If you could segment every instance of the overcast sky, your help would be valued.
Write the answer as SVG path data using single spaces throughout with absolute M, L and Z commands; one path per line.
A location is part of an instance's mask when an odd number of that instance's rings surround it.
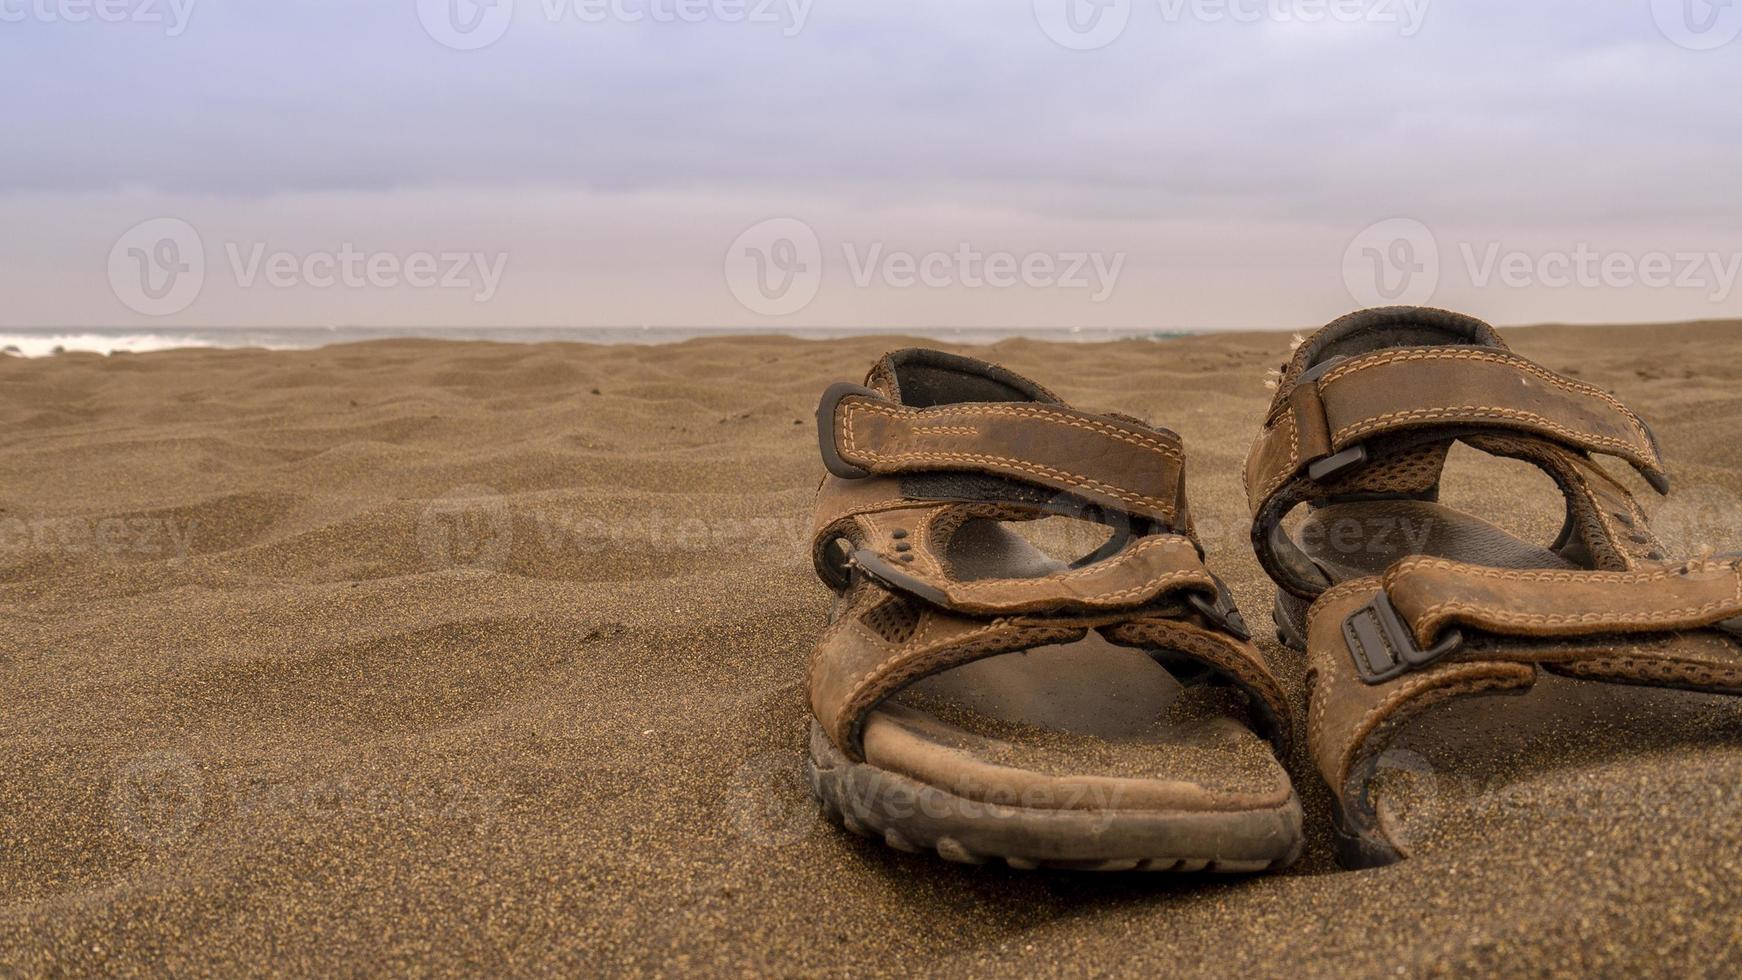
M 546 325 L 1298 327 L 1373 301 L 1418 300 L 1464 308 L 1506 323 L 1742 317 L 1742 39 L 1742 7 L 1690 0 L 610 0 L 121 0 L 0 0 L 0 290 L 0 326 Z

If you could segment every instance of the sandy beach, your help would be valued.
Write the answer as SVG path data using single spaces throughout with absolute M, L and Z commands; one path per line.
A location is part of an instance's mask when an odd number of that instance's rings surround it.
M 0 360 L 0 974 L 370 974 L 379 972 L 844 974 L 1057 972 L 1186 975 L 1553 973 L 1734 975 L 1742 966 L 1742 700 L 1643 692 L 1592 701 L 1587 753 L 1544 765 L 1518 731 L 1472 772 L 1425 774 L 1419 857 L 1384 869 L 1343 873 L 1330 857 L 1325 792 L 1303 755 L 1289 762 L 1313 828 L 1305 858 L 1287 873 L 1263 877 L 1091 876 L 958 867 L 849 836 L 822 819 L 804 787 L 804 663 L 829 601 L 805 557 L 817 461 L 813 407 L 828 382 L 859 379 L 890 338 L 814 341 L 772 337 L 640 346 L 383 341 L 304 351 L 198 350 Z M 1253 333 L 1105 344 L 1004 343 L 966 350 L 1036 378 L 1079 406 L 1130 413 L 1174 428 L 1185 438 L 1190 493 L 1207 548 L 1255 627 L 1267 627 L 1271 589 L 1249 551 L 1239 471 L 1290 335 Z M 1665 500 L 1634 484 L 1666 540 L 1686 551 L 1742 549 L 1742 325 L 1508 330 L 1519 352 L 1614 392 L 1654 424 L 1677 484 Z M 1447 500 L 1546 541 L 1559 525 L 1559 498 L 1535 470 L 1459 455 Z M 1283 679 L 1304 703 L 1301 673 Z

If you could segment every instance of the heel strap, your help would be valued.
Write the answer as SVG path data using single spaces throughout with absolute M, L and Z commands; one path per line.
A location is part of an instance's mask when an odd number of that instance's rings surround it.
M 1246 463 L 1245 483 L 1254 520 L 1253 543 L 1268 574 L 1290 593 L 1311 599 L 1331 585 L 1281 529 L 1282 520 L 1299 503 L 1370 494 L 1435 499 L 1447 448 L 1459 440 L 1484 451 L 1529 460 L 1555 478 L 1567 499 L 1568 515 L 1562 545 L 1577 533 L 1584 553 L 1606 566 L 1625 570 L 1652 553 L 1653 540 L 1619 530 L 1644 523 L 1629 494 L 1591 462 L 1591 454 L 1609 455 L 1628 462 L 1660 493 L 1670 485 L 1654 436 L 1642 419 L 1605 390 L 1556 373 L 1507 349 L 1493 329 L 1480 321 L 1441 311 L 1400 308 L 1360 313 L 1327 326 L 1303 344 L 1283 373 L 1279 390 Z

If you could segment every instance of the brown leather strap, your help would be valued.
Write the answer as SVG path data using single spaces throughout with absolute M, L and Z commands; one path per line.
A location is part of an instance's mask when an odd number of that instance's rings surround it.
M 1272 742 L 1280 757 L 1287 758 L 1296 733 L 1293 710 L 1273 671 L 1256 646 L 1249 642 L 1239 642 L 1212 624 L 1201 625 L 1174 618 L 1146 616 L 1100 628 L 1101 635 L 1115 644 L 1177 651 L 1214 669 L 1218 675 L 1231 681 L 1246 694 L 1252 707 L 1256 729 Z
M 1365 794 L 1385 746 L 1406 721 L 1432 705 L 1451 699 L 1529 689 L 1543 670 L 1589 680 L 1742 695 L 1742 642 L 1719 626 L 1726 611 L 1739 610 L 1737 562 L 1713 562 L 1634 573 L 1505 572 L 1504 579 L 1487 573 L 1503 571 L 1421 558 L 1402 563 L 1384 578 L 1354 580 L 1326 591 L 1310 610 L 1307 642 L 1312 681 L 1307 737 L 1311 755 L 1340 802 L 1342 828 L 1372 859 L 1395 859 L 1401 853 L 1382 828 Z M 1362 676 L 1362 656 L 1351 643 L 1346 624 L 1391 599 L 1397 616 L 1417 631 L 1400 642 L 1422 642 L 1429 623 L 1458 624 L 1471 630 L 1454 654 L 1375 683 Z
M 920 679 L 984 658 L 1045 645 L 1073 643 L 1098 628 L 1110 642 L 1128 646 L 1161 648 L 1208 666 L 1233 681 L 1254 700 L 1259 728 L 1286 752 L 1292 727 L 1287 700 L 1269 668 L 1251 644 L 1239 641 L 1195 615 L 1174 616 L 1113 614 L 1097 619 L 1079 619 L 1017 616 L 986 619 L 963 616 L 929 605 L 911 604 L 875 589 L 863 589 L 860 605 L 846 609 L 827 630 L 812 657 L 809 687 L 812 710 L 833 742 L 852 759 L 863 759 L 862 733 L 865 719 L 878 705 Z M 907 617 L 900 634 L 893 637 L 875 628 L 880 615 Z
M 1247 475 L 1249 502 L 1256 516 L 1283 486 L 1299 478 L 1328 479 L 1327 465 L 1351 460 L 1365 439 L 1411 430 L 1468 427 L 1519 431 L 1572 448 L 1622 457 L 1656 483 L 1666 478 L 1657 448 L 1645 425 L 1613 396 L 1589 384 L 1561 376 L 1506 350 L 1463 346 L 1387 348 L 1327 364 L 1300 377 L 1288 394 L 1286 410 L 1274 414 L 1249 457 Z
M 1098 629 L 1112 642 L 1143 648 L 1167 662 L 1193 661 L 1243 688 L 1256 704 L 1254 714 L 1285 738 L 1287 703 L 1254 647 L 1225 587 L 1202 566 L 1183 492 L 1183 457 L 1177 435 L 1130 418 L 1078 412 L 1035 383 L 1001 367 L 943 352 L 914 349 L 885 355 L 861 385 L 835 385 L 817 410 L 820 448 L 829 473 L 818 489 L 813 554 L 819 573 L 839 594 L 830 622 L 812 657 L 808 689 L 813 713 L 832 742 L 852 759 L 862 759 L 864 721 L 878 705 L 918 680 L 980 659 L 1079 640 Z M 985 522 L 1021 522 L 1055 515 L 1102 525 L 1080 567 L 1067 568 L 1009 533 L 989 534 Z M 968 578 L 973 567 L 1000 578 Z
M 1463 436 L 1464 443 L 1492 455 L 1513 458 L 1533 464 L 1552 478 L 1563 494 L 1567 515 L 1554 549 L 1576 566 L 1609 571 L 1629 571 L 1667 558 L 1649 523 L 1649 517 L 1625 485 L 1589 456 L 1527 436 L 1489 434 Z
M 960 403 L 928 408 L 912 408 L 895 404 L 870 391 L 836 393 L 826 420 L 833 430 L 822 432 L 826 459 L 832 449 L 831 472 L 843 477 L 956 471 L 993 474 L 1084 499 L 1115 512 L 1135 515 L 1174 529 L 1183 529 L 1183 457 L 1177 435 L 1121 419 L 1038 403 Z
M 1565 497 L 1568 515 L 1553 549 L 1576 565 L 1627 572 L 1664 556 L 1630 493 L 1590 458 L 1592 453 L 1616 456 L 1630 463 L 1662 493 L 1669 484 L 1650 428 L 1610 394 L 1578 380 L 1563 377 L 1511 352 L 1493 328 L 1478 320 L 1444 311 L 1402 307 L 1361 312 L 1334 322 L 1303 341 L 1285 367 L 1264 426 L 1246 462 L 1246 488 L 1253 515 L 1253 547 L 1265 571 L 1286 592 L 1311 601 L 1333 582 L 1282 526 L 1287 515 L 1300 503 L 1367 496 L 1398 496 L 1435 501 L 1450 443 L 1460 441 L 1485 452 L 1527 460 L 1553 476 Z
M 809 683 L 811 709 L 833 743 L 855 761 L 863 758 L 862 736 L 865 719 L 877 705 L 920 679 L 983 658 L 1042 645 L 1071 643 L 1087 635 L 1086 625 L 1003 617 L 989 620 L 960 616 L 931 606 L 914 607 L 874 589 L 860 589 L 864 609 L 856 605 L 844 611 L 825 632 L 812 656 Z M 897 604 L 889 615 L 908 617 L 902 635 L 891 637 L 875 629 L 875 616 L 890 602 Z
M 1630 638 L 1716 627 L 1728 635 L 1742 635 L 1742 573 L 1737 562 L 1706 561 L 1627 572 L 1494 568 L 1426 557 L 1401 560 L 1385 573 L 1382 592 L 1343 620 L 1342 632 L 1358 678 L 1377 685 L 1460 653 L 1466 644 L 1463 629 L 1477 632 L 1488 647 L 1498 640 L 1626 636 Z M 1520 647 L 1519 659 L 1559 660 L 1554 646 Z
M 1401 560 L 1384 574 L 1383 583 L 1391 604 L 1409 625 L 1418 644 L 1431 645 L 1448 627 L 1463 626 L 1503 637 L 1557 637 L 1668 632 L 1709 627 L 1742 614 L 1742 569 L 1736 561 L 1707 561 L 1628 572 L 1521 570 L 1491 568 L 1426 557 Z
M 1205 595 L 1214 601 L 1221 585 L 1205 567 L 1192 540 L 1180 535 L 1158 535 L 1138 539 L 1119 553 L 1082 568 L 1034 578 L 1008 578 L 961 581 L 901 559 L 912 552 L 861 550 L 854 555 L 855 563 L 880 585 L 961 614 L 984 616 L 1036 613 L 1090 613 L 1141 608 L 1173 593 Z

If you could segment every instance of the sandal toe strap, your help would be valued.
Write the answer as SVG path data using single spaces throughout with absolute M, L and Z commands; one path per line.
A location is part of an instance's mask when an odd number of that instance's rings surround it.
M 853 553 L 852 562 L 863 572 L 884 587 L 964 615 L 981 616 L 1032 614 L 1088 614 L 1137 609 L 1190 595 L 1203 596 L 1213 603 L 1222 597 L 1222 585 L 1204 566 L 1194 543 L 1179 535 L 1154 535 L 1135 540 L 1115 555 L 1086 566 L 1037 577 L 958 580 L 943 573 L 941 563 L 910 564 L 901 560 L 912 553 L 906 551 L 883 554 L 866 547 Z
M 866 719 L 879 705 L 921 679 L 991 656 L 1080 641 L 1095 629 L 1111 643 L 1165 653 L 1174 661 L 1189 661 L 1208 669 L 1208 675 L 1233 684 L 1246 694 L 1255 728 L 1286 757 L 1293 730 L 1289 703 L 1271 669 L 1254 646 L 1194 616 L 1157 614 L 1130 617 L 1075 618 L 1039 616 L 1003 616 L 991 619 L 974 618 L 914 602 L 874 587 L 861 587 L 859 599 L 839 615 L 813 653 L 809 683 L 811 708 L 834 744 L 855 761 L 863 759 L 863 732 Z
M 1689 647 L 1672 645 L 1655 653 L 1630 650 L 1624 658 L 1586 651 L 1593 638 L 1603 638 L 1602 649 L 1710 630 L 1720 649 L 1736 654 L 1730 639 L 1742 639 L 1742 568 L 1737 561 L 1700 561 L 1624 572 L 1493 568 L 1425 556 L 1399 561 L 1388 570 L 1366 603 L 1340 617 L 1340 635 L 1354 673 L 1364 684 L 1379 685 L 1454 657 L 1503 660 L 1559 666 L 1575 659 L 1589 667 L 1611 659 L 1615 679 L 1625 679 L 1627 666 L 1674 660 Z M 1715 690 L 1742 689 L 1742 655 L 1714 661 L 1702 653 L 1697 664 L 1714 669 L 1705 685 Z M 1661 675 L 1662 663 L 1641 672 L 1641 684 Z
M 1315 762 L 1341 803 L 1341 819 L 1362 860 L 1395 860 L 1399 855 L 1379 825 L 1366 793 L 1391 736 L 1409 719 L 1434 704 L 1456 698 L 1529 689 L 1542 671 L 1602 682 L 1742 695 L 1742 563 L 1732 560 L 1668 565 L 1628 572 L 1499 569 L 1417 557 L 1397 563 L 1383 577 L 1352 581 L 1326 591 L 1309 612 L 1308 645 L 1312 682 L 1307 738 Z

